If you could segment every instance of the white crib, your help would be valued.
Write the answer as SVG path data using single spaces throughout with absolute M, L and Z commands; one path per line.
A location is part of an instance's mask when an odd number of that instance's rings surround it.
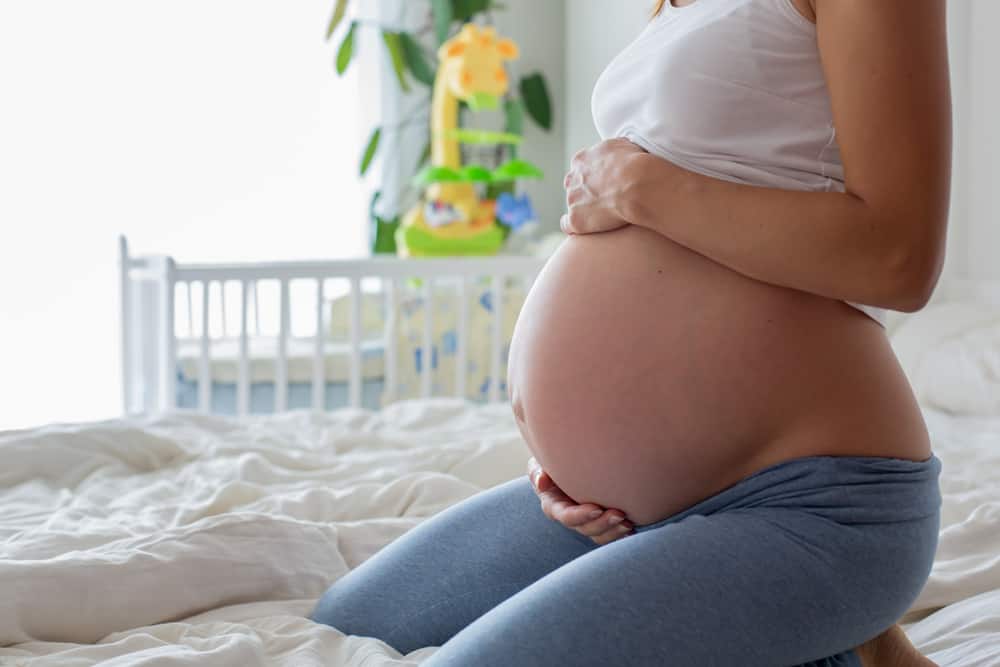
M 236 264 L 182 264 L 167 256 L 131 256 L 126 238 L 120 237 L 121 338 L 123 401 L 125 414 L 149 413 L 191 407 L 203 412 L 219 411 L 212 393 L 216 359 L 225 349 L 234 368 L 235 402 L 233 413 L 242 416 L 251 411 L 251 363 L 257 369 L 263 361 L 273 366 L 273 393 L 265 396 L 275 413 L 289 408 L 289 346 L 299 355 L 293 359 L 300 372 L 306 363 L 310 369 L 308 406 L 315 410 L 330 409 L 328 374 L 332 361 L 346 367 L 345 405 L 362 407 L 363 358 L 381 347 L 382 388 L 378 405 L 407 397 L 396 392 L 399 363 L 396 341 L 400 295 L 409 290 L 423 300 L 422 336 L 416 358 L 425 360 L 418 370 L 419 388 L 414 398 L 436 396 L 432 383 L 436 354 L 433 317 L 443 285 L 454 295 L 453 330 L 454 379 L 449 395 L 467 396 L 469 290 L 485 288 L 491 296 L 487 401 L 506 400 L 499 378 L 505 373 L 504 286 L 516 282 L 526 294 L 544 263 L 542 258 L 510 256 L 481 258 L 407 259 L 384 257 L 354 260 L 277 262 Z M 362 299 L 377 299 L 386 317 L 377 340 L 362 338 Z M 313 323 L 307 333 L 293 331 L 293 287 L 301 298 L 305 284 Z M 331 340 L 330 309 L 334 299 L 347 304 L 347 340 Z M 265 283 L 275 288 L 274 336 L 263 336 L 268 310 L 261 297 Z M 189 384 L 179 366 L 185 353 L 195 370 Z M 197 393 L 186 406 L 179 383 Z M 302 315 L 303 298 L 296 299 L 295 315 Z M 257 343 L 270 341 L 266 351 Z

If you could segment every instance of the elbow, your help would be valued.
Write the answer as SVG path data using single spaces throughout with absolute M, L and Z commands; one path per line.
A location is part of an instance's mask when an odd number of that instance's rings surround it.
M 929 302 L 933 294 L 933 288 L 928 288 L 918 285 L 898 293 L 895 298 L 891 309 L 905 313 L 914 313 L 923 309 Z
M 942 272 L 944 260 L 944 248 L 923 249 L 911 244 L 895 252 L 892 258 L 887 262 L 890 277 L 886 282 L 890 287 L 884 299 L 888 308 L 905 313 L 914 313 L 924 308 L 932 298 Z

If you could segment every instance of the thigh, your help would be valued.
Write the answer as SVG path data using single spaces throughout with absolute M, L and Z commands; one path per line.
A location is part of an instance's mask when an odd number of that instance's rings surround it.
M 851 649 L 892 625 L 902 612 L 900 596 L 886 601 L 877 584 L 880 572 L 868 567 L 882 555 L 877 536 L 800 511 L 761 510 L 736 510 L 707 516 L 697 515 L 622 539 L 582 556 L 532 584 L 462 630 L 427 661 L 425 667 L 573 665 L 579 667 L 614 665 L 785 667 L 792 665 L 860 665 Z
M 422 647 L 442 645 L 463 628 L 507 598 L 565 564 L 597 548 L 591 540 L 545 517 L 527 476 L 477 494 L 433 516 L 393 542 L 335 582 L 321 598 L 311 616 L 314 621 L 330 625 L 346 634 L 377 637 L 404 654 Z

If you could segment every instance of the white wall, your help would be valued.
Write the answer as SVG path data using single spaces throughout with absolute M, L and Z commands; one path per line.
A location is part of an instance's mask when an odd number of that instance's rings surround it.
M 1000 42 L 997 38 L 1000 24 L 1000 3 L 996 0 L 952 0 L 948 5 L 955 130 L 954 174 L 946 275 L 980 278 L 1000 278 L 1000 124 Z M 567 9 L 566 72 L 567 90 L 566 161 L 577 151 L 598 141 L 590 110 L 590 91 L 604 67 L 637 33 L 647 20 L 652 2 L 648 0 L 619 0 L 612 4 L 604 0 L 564 0 Z
M 529 119 L 525 118 L 525 142 L 521 150 L 523 156 L 541 167 L 546 176 L 544 181 L 528 181 L 523 183 L 523 188 L 532 198 L 543 231 L 557 231 L 565 207 L 562 183 L 567 164 L 564 160 L 566 136 L 566 119 L 572 112 L 572 101 L 566 94 L 566 55 L 564 49 L 566 29 L 566 9 L 562 0 L 503 0 L 506 10 L 495 13 L 497 31 L 519 42 L 522 57 L 511 66 L 519 75 L 539 70 L 545 74 L 553 104 L 553 127 L 550 133 L 542 131 Z
M 599 139 L 592 120 L 591 109 L 591 93 L 596 80 L 610 60 L 632 40 L 648 20 L 652 4 L 651 0 L 617 0 L 612 3 L 605 0 L 566 0 L 566 98 L 563 104 L 568 114 L 566 120 L 566 166 L 577 151 L 596 143 Z
M 969 269 L 969 242 L 970 232 L 968 218 L 971 211 L 970 198 L 970 182 L 968 172 L 968 161 L 971 134 L 969 125 L 970 99 L 969 93 L 970 71 L 971 1 L 948 2 L 948 24 L 949 58 L 951 74 L 953 125 L 952 180 L 951 202 L 944 278 L 965 277 Z
M 968 197 L 968 273 L 970 277 L 1000 279 L 1000 38 L 1000 3 L 995 0 L 971 0 L 967 11 L 969 24 L 968 33 L 969 54 L 965 61 L 968 67 L 967 115 L 961 119 L 967 124 L 966 151 L 963 164 L 967 190 L 963 194 Z M 953 1 L 950 5 L 961 4 Z

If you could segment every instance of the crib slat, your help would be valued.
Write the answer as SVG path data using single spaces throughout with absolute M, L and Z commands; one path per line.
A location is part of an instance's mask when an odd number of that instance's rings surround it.
M 120 321 L 123 412 L 127 415 L 133 412 L 134 377 L 135 347 L 132 338 L 132 332 L 138 330 L 135 323 L 135 305 L 133 301 L 132 284 L 130 271 L 131 263 L 128 252 L 128 245 L 124 236 L 119 236 L 119 262 L 120 270 L 119 281 L 120 297 Z
M 426 398 L 432 397 L 432 340 L 433 328 L 432 279 L 428 277 L 423 279 L 422 295 L 423 303 L 423 337 L 421 351 L 421 397 Z
M 501 379 L 503 336 L 503 315 L 502 290 L 504 278 L 500 275 L 493 275 L 492 280 L 492 295 L 493 317 L 491 353 L 491 372 L 488 396 L 490 402 L 500 401 L 500 394 L 499 390 Z
M 241 297 L 239 335 L 239 359 L 237 393 L 237 409 L 239 417 L 246 416 L 249 412 L 249 362 L 248 339 L 248 312 L 250 281 L 242 280 L 240 293 Z
M 189 281 L 185 283 L 184 282 L 185 288 L 187 307 L 187 326 L 188 338 L 194 339 L 195 333 L 193 317 L 193 304 L 192 281 Z
M 261 332 L 260 319 L 259 296 L 258 282 L 256 280 L 251 283 L 253 291 L 254 317 L 254 321 L 255 325 L 254 329 L 255 335 L 260 336 Z
M 356 276 L 350 279 L 350 367 L 349 390 L 349 403 L 351 407 L 357 408 L 361 407 L 361 359 L 362 299 L 360 279 Z
M 467 345 L 468 299 L 470 278 L 462 275 L 459 280 L 458 291 L 458 304 L 456 333 L 457 337 L 456 344 L 455 379 L 456 397 L 465 399 L 467 395 L 467 376 L 468 372 Z
M 287 349 L 287 342 L 290 325 L 289 284 L 287 280 L 280 280 L 280 321 L 277 365 L 275 381 L 275 412 L 281 412 L 287 410 L 287 376 L 288 372 Z
M 312 406 L 315 411 L 322 411 L 325 406 L 325 370 L 324 347 L 325 336 L 324 317 L 324 281 L 321 277 L 316 280 L 317 285 L 316 314 L 316 326 L 312 386 Z
M 383 277 L 385 292 L 385 328 L 383 341 L 385 366 L 384 370 L 385 384 L 382 404 L 385 405 L 395 400 L 396 396 L 397 368 L 397 362 L 396 347 L 398 300 L 400 288 L 398 279 Z
M 224 280 L 219 282 L 221 323 L 221 334 L 222 338 L 226 338 L 228 336 L 227 315 L 227 309 L 225 289 L 225 284 Z
M 200 347 L 199 378 L 199 410 L 206 413 L 210 412 L 211 404 L 211 391 L 212 387 L 210 361 L 210 329 L 209 325 L 210 315 L 210 282 L 202 281 L 202 302 L 201 306 L 202 320 L 202 325 Z
M 176 358 L 175 297 L 176 265 L 172 259 L 167 258 L 163 261 L 163 265 L 160 287 L 160 302 L 162 327 L 160 342 L 161 346 L 160 365 L 159 371 L 160 389 L 159 401 L 161 409 L 165 411 L 174 409 L 176 405 L 176 375 L 177 371 Z

